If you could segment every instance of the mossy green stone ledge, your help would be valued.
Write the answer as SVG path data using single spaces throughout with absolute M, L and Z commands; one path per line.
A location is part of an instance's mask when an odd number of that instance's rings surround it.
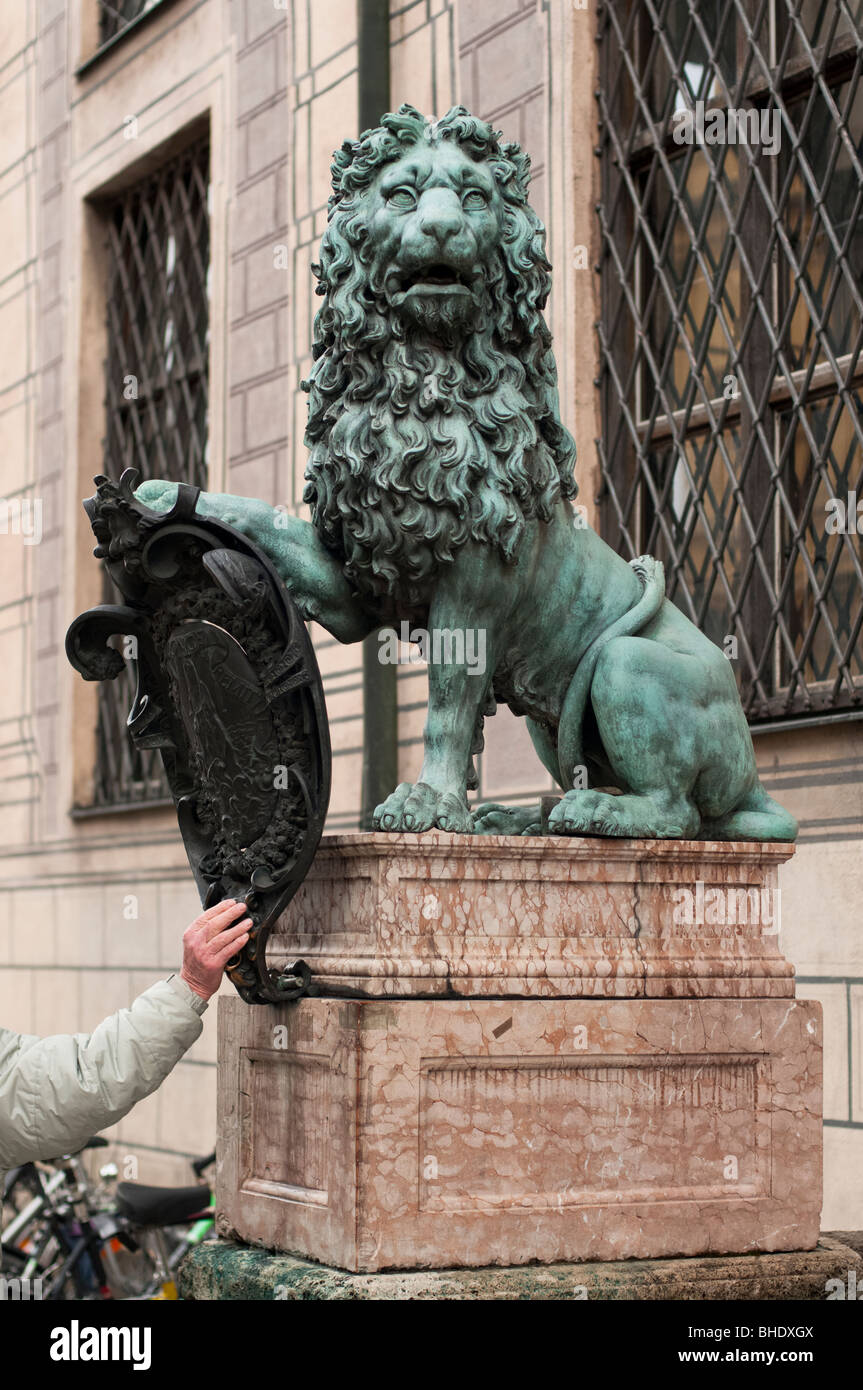
M 180 1297 L 188 1300 L 250 1301 L 584 1300 L 702 1301 L 707 1300 L 769 1300 L 822 1301 L 830 1294 L 841 1296 L 829 1280 L 840 1281 L 845 1295 L 863 1296 L 863 1256 L 831 1236 L 823 1236 L 813 1251 L 730 1256 L 470 1269 L 404 1271 L 357 1274 L 222 1240 L 197 1246 L 184 1260 L 177 1279 Z

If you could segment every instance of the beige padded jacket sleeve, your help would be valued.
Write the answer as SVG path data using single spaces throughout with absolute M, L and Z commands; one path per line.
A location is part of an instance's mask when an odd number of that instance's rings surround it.
M 94 1134 L 119 1120 L 140 1100 L 154 1092 L 202 1031 L 201 1014 L 208 1005 L 176 976 L 155 983 L 128 1007 L 104 1020 L 91 1034 L 61 1035 L 39 1038 L 0 1030 L 0 1171 L 33 1159 L 47 1159 L 77 1150 Z

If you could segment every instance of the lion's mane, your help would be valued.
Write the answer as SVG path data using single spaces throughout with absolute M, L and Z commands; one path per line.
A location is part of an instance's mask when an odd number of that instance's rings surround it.
M 428 603 L 432 578 L 469 538 L 492 546 L 510 563 L 514 558 L 528 517 L 548 521 L 559 499 L 575 497 L 573 440 L 559 419 L 556 373 L 550 333 L 542 313 L 551 286 L 544 228 L 526 200 L 530 161 L 516 144 L 503 142 L 491 126 L 457 106 L 435 124 L 406 104 L 356 141 L 347 141 L 334 157 L 328 225 L 315 271 L 324 302 L 315 319 L 313 371 L 304 386 L 311 394 L 306 442 L 311 450 L 304 496 L 323 542 L 342 558 L 347 575 L 361 592 L 417 609 Z M 374 284 L 363 196 L 381 169 L 421 141 L 455 141 L 475 159 L 490 165 L 505 207 L 499 252 L 486 270 L 485 302 L 474 327 L 447 347 L 415 333 L 392 313 L 381 286 Z

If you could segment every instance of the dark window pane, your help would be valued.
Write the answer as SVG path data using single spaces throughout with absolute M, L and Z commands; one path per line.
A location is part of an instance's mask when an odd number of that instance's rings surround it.
M 654 495 L 646 502 L 644 531 L 646 550 L 664 560 L 668 595 L 711 639 L 721 645 L 726 636 L 734 633 L 733 608 L 740 593 L 747 549 L 746 533 L 734 495 L 735 466 L 740 438 L 735 430 L 724 431 L 721 444 L 707 431 L 690 434 L 681 450 L 670 443 L 648 455 L 648 462 L 662 506 L 657 507 Z
M 652 120 L 667 127 L 674 112 L 700 101 L 730 102 L 740 81 L 747 85 L 761 72 L 752 55 L 760 47 L 766 52 L 769 39 L 769 4 L 758 0 L 700 0 L 696 6 L 681 0 L 608 0 L 606 34 L 610 81 L 607 86 L 615 118 L 623 131 L 634 121 L 641 130 Z
M 209 143 L 206 138 L 183 152 L 104 209 L 108 233 L 109 271 L 107 302 L 106 413 L 103 472 L 117 480 L 126 467 L 136 467 L 143 478 L 160 477 L 206 486 L 209 328 Z M 158 752 L 135 751 L 124 726 L 134 690 L 134 665 L 129 662 L 117 680 L 100 684 L 95 803 L 106 805 L 163 798 L 168 792 Z M 116 602 L 116 595 L 106 575 L 104 602 Z
M 671 598 L 716 642 L 736 638 L 735 670 L 751 721 L 863 704 L 863 571 L 858 535 L 828 533 L 826 503 L 862 494 L 863 416 L 857 396 L 863 341 L 863 108 L 857 43 L 848 47 L 827 9 L 793 0 L 732 0 L 719 6 L 640 0 L 610 0 L 600 16 L 600 253 L 603 309 L 598 327 L 603 431 L 599 442 L 601 523 L 605 536 L 627 559 L 646 550 L 664 559 Z M 669 112 L 700 100 L 728 100 L 761 112 L 767 148 L 744 143 L 679 145 L 670 137 Z M 845 35 L 859 19 L 863 5 L 842 6 Z M 782 107 L 788 113 L 777 154 L 774 119 Z M 647 106 L 663 120 L 652 129 L 636 115 Z M 627 70 L 628 97 L 621 102 L 622 70 Z
M 725 206 L 715 195 L 705 154 L 697 149 L 690 158 L 680 156 L 670 160 L 673 188 L 662 168 L 650 179 L 653 190 L 644 201 L 654 247 L 644 253 L 642 276 L 642 314 L 652 350 L 652 361 L 660 366 L 662 382 L 657 381 L 649 361 L 645 365 L 642 418 L 646 418 L 655 391 L 662 386 L 670 410 L 682 409 L 691 392 L 692 362 L 698 363 L 709 397 L 722 396 L 727 375 L 732 371 L 734 346 L 739 340 L 740 308 L 740 269 L 738 260 L 729 254 L 730 225 L 738 215 L 738 158 L 735 149 L 725 151 L 724 174 Z
M 734 5 L 725 0 L 701 0 L 694 15 L 687 4 L 670 0 L 664 7 L 663 22 L 655 45 L 656 55 L 654 61 L 644 68 L 650 95 L 650 107 L 654 116 L 662 122 L 669 120 L 672 112 L 691 106 L 697 101 L 726 101 L 733 95 L 736 76 L 736 57 L 738 38 L 738 16 Z
M 105 43 L 119 33 L 135 20 L 157 6 L 162 0 L 99 0 L 100 42 Z
M 863 21 L 863 0 L 801 0 L 777 0 L 777 38 L 781 49 L 787 34 L 788 50 L 793 56 L 805 55 L 809 49 L 817 49 L 826 46 L 830 52 L 840 43 L 859 32 Z
M 863 618 L 863 557 L 859 536 L 847 526 L 840 530 L 831 520 L 836 515 L 848 517 L 849 502 L 857 497 L 863 502 L 863 452 L 851 416 L 836 395 L 808 407 L 804 414 L 786 411 L 780 417 L 783 448 L 788 450 L 787 485 L 791 515 L 783 517 L 780 580 L 789 628 L 794 636 L 794 655 L 782 652 L 781 682 L 799 702 L 829 703 L 836 693 L 854 694 L 853 682 L 863 677 L 863 642 L 860 635 Z M 863 398 L 857 392 L 853 398 L 859 421 Z
M 861 286 L 863 282 L 863 189 L 848 144 L 856 150 L 859 162 L 863 157 L 863 83 L 855 81 L 830 90 L 840 113 L 848 109 L 846 129 L 837 124 L 821 91 L 791 103 L 789 113 L 797 132 L 802 132 L 800 152 L 782 153 L 783 182 L 791 176 L 785 214 L 793 258 L 783 258 L 783 310 L 790 312 L 787 339 L 791 367 L 805 367 L 814 351 L 817 360 L 824 360 L 827 347 L 837 358 L 856 349 L 861 329 Z

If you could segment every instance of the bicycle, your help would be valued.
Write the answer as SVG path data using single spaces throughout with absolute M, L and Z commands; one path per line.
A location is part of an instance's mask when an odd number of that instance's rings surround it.
M 158 1300 L 177 1298 L 175 1274 L 180 1262 L 189 1249 L 215 1235 L 215 1219 L 212 1207 L 212 1193 L 199 1185 L 176 1188 L 168 1188 L 125 1182 L 118 1184 L 116 1212 L 123 1219 L 126 1234 L 150 1259 L 154 1273 L 141 1289 L 125 1294 L 126 1298 Z M 190 1163 L 198 1178 L 216 1161 L 214 1152 Z M 125 1266 L 127 1280 L 131 1262 L 118 1251 L 112 1251 L 118 1258 L 118 1266 Z M 206 1192 L 207 1201 L 202 1204 L 202 1192 Z
M 16 1281 L 39 1287 L 42 1298 L 53 1299 L 72 1297 L 83 1299 L 109 1296 L 101 1256 L 102 1236 L 91 1218 L 97 1195 L 90 1183 L 80 1154 L 63 1156 L 52 1164 L 37 1162 L 21 1165 L 9 1174 L 4 1185 L 4 1203 L 8 1201 L 16 1213 L 0 1235 L 4 1270 L 9 1270 Z M 84 1148 L 105 1147 L 107 1141 L 95 1136 Z
M 100 1169 L 98 1185 L 90 1179 L 80 1153 L 46 1163 L 25 1164 L 9 1174 L 4 1185 L 4 1198 L 16 1213 L 1 1233 L 4 1270 L 14 1280 L 29 1287 L 37 1282 L 43 1299 L 176 1299 L 175 1271 L 186 1250 L 215 1234 L 211 1192 L 200 1184 L 181 1188 L 161 1188 L 126 1181 L 111 1188 L 117 1176 L 117 1165 L 109 1164 Z M 191 1163 L 197 1178 L 216 1160 L 214 1152 Z M 106 1140 L 95 1136 L 84 1149 L 104 1147 Z

